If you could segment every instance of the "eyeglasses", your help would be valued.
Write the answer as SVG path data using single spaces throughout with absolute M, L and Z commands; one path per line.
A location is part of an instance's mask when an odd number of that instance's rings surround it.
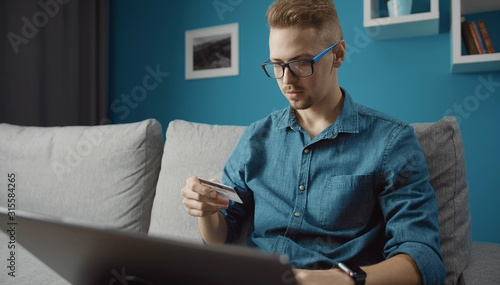
M 269 58 L 261 65 L 265 72 L 267 76 L 273 79 L 279 79 L 283 78 L 285 71 L 286 66 L 294 76 L 299 77 L 306 77 L 311 76 L 314 72 L 313 65 L 326 54 L 336 46 L 340 42 L 338 42 L 330 46 L 320 53 L 311 59 L 300 59 L 294 60 L 284 63 L 279 63 L 271 62 Z

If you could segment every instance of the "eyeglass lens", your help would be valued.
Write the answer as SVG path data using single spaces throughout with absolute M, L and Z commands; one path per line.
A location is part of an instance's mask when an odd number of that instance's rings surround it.
M 293 61 L 288 63 L 288 67 L 295 76 L 308 76 L 312 74 L 312 62 L 309 60 L 299 60 Z M 274 63 L 276 64 L 269 64 L 265 65 L 266 70 L 269 75 L 274 78 L 279 78 L 283 77 L 284 73 L 284 68 L 285 68 L 284 64 Z

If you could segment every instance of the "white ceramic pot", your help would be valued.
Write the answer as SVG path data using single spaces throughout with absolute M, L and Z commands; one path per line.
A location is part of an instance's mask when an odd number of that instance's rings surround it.
M 412 5 L 412 0 L 391 0 L 387 2 L 387 5 L 390 17 L 395 17 L 405 15 L 407 15 L 411 13 Z

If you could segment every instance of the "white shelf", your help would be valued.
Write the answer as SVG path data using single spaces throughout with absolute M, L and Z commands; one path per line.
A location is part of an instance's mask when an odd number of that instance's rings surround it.
M 500 53 L 472 55 L 462 55 L 461 19 L 463 15 L 491 11 L 500 10 L 500 1 L 496 0 L 453 0 L 451 9 L 451 73 L 461 73 L 484 72 L 500 70 Z M 497 49 L 500 47 L 494 47 Z
M 500 10 L 500 1 L 496 0 L 470 0 L 466 1 L 462 0 L 463 1 L 454 1 L 457 2 L 461 2 L 461 9 L 462 14 L 470 14 L 491 11 Z
M 380 40 L 402 38 L 424 36 L 439 34 L 439 0 L 431 0 L 430 5 L 430 12 L 418 13 L 397 17 L 380 17 L 380 13 L 379 0 L 364 0 L 364 26 L 373 39 Z

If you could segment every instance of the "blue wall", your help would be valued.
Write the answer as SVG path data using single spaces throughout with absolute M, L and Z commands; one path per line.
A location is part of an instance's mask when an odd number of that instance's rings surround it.
M 164 127 L 174 118 L 206 123 L 247 125 L 272 111 L 287 106 L 287 102 L 281 94 L 275 82 L 265 76 L 259 65 L 268 55 L 268 30 L 265 19 L 265 13 L 272 0 L 165 1 L 161 0 L 113 0 L 111 5 L 110 98 L 110 118 L 113 123 L 131 122 L 149 118 L 157 118 Z M 450 74 L 450 36 L 449 32 L 450 0 L 440 2 L 440 34 L 435 36 L 382 41 L 371 41 L 363 27 L 363 1 L 336 1 L 346 41 L 352 49 L 339 73 L 340 85 L 347 89 L 357 102 L 375 108 L 408 122 L 423 122 L 436 121 L 446 115 L 454 115 L 459 119 L 464 139 L 470 192 L 472 220 L 472 237 L 474 241 L 500 242 L 500 228 L 497 220 L 500 216 L 500 195 L 498 179 L 500 175 L 500 127 L 500 73 Z M 240 76 L 234 77 L 185 81 L 184 54 L 184 31 L 237 22 L 240 26 Z M 491 97 L 479 99 L 476 95 L 476 88 L 482 84 L 484 79 L 496 82 L 490 89 Z M 146 90 L 142 79 L 156 69 L 160 71 L 157 82 L 149 79 L 147 93 L 136 93 L 136 99 L 126 96 L 139 90 Z M 213 6 L 214 2 L 227 4 L 230 9 L 218 12 Z

